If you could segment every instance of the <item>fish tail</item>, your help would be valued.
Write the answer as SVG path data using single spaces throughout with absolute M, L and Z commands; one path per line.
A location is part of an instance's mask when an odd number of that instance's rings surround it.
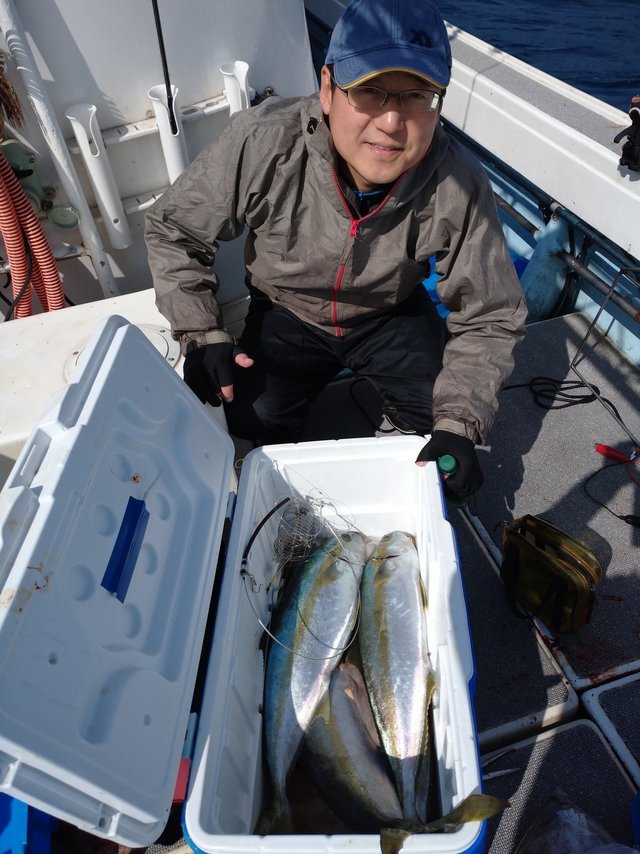
M 284 834 L 293 832 L 293 822 L 288 801 L 285 797 L 276 798 L 274 797 L 266 808 L 262 811 L 255 828 L 255 834 L 260 835 Z

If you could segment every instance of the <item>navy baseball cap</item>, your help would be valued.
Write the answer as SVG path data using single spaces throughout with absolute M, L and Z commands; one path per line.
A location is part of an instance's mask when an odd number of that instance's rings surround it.
M 401 71 L 416 75 L 442 88 L 448 85 L 451 73 L 452 57 L 445 24 L 437 5 L 431 0 L 352 0 L 338 21 L 333 31 L 325 63 L 333 66 L 333 77 L 340 88 L 350 88 L 384 72 Z

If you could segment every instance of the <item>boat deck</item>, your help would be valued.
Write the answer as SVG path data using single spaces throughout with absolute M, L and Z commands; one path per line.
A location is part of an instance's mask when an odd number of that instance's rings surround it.
M 640 779 L 640 768 L 634 780 L 620 760 L 628 752 L 640 763 L 636 722 L 640 691 L 630 675 L 640 670 L 639 572 L 638 548 L 640 531 L 614 516 L 639 513 L 640 494 L 623 465 L 611 465 L 593 449 L 600 442 L 630 452 L 631 439 L 599 400 L 555 409 L 541 408 L 527 384 L 539 376 L 565 383 L 578 380 L 570 365 L 589 328 L 587 319 L 577 314 L 531 324 L 516 352 L 514 371 L 501 395 L 500 411 L 485 447 L 479 449 L 485 480 L 476 500 L 477 517 L 451 504 L 447 511 L 456 535 L 476 664 L 475 706 L 480 750 L 485 772 L 485 792 L 511 800 L 511 808 L 488 823 L 487 851 L 491 854 L 512 852 L 547 799 L 559 785 L 579 808 L 606 828 L 618 843 L 632 844 L 631 807 Z M 507 604 L 499 574 L 501 536 L 504 523 L 524 513 L 539 514 L 589 545 L 602 563 L 603 574 L 591 623 L 574 634 L 553 636 L 542 626 L 516 616 Z M 615 406 L 623 422 L 635 436 L 640 432 L 640 373 L 610 345 L 592 334 L 583 348 L 578 370 Z M 359 380 L 337 383 L 315 404 L 306 439 L 372 434 L 371 425 L 379 416 L 379 403 L 367 384 Z M 590 499 L 584 489 L 585 480 L 595 474 L 588 488 L 609 510 Z M 599 702 L 585 702 L 599 684 Z M 567 394 L 585 396 L 586 388 L 570 389 Z
M 501 407 L 486 448 L 481 450 L 485 482 L 478 497 L 479 522 L 468 515 L 453 522 L 459 539 L 478 673 L 476 704 L 481 750 L 485 733 L 495 732 L 496 716 L 510 731 L 500 744 L 513 747 L 517 737 L 512 721 L 517 717 L 523 735 L 544 728 L 546 737 L 520 744 L 490 767 L 492 771 L 518 766 L 519 771 L 485 780 L 486 792 L 511 799 L 511 810 L 489 823 L 490 852 L 512 851 L 545 799 L 560 785 L 580 808 L 608 829 L 617 842 L 632 843 L 630 808 L 639 784 L 618 764 L 636 739 L 617 697 L 624 684 L 626 710 L 639 694 L 631 690 L 625 675 L 640 670 L 638 620 L 638 546 L 640 531 L 617 517 L 638 512 L 639 494 L 624 465 L 612 465 L 593 450 L 597 441 L 630 452 L 632 443 L 624 430 L 599 401 L 556 409 L 540 408 L 526 384 L 539 376 L 575 382 L 570 364 L 588 329 L 587 321 L 578 314 L 531 325 L 516 355 L 515 369 L 501 397 Z M 574 634 L 552 636 L 541 627 L 537 631 L 504 609 L 503 597 L 488 593 L 490 565 L 495 575 L 503 523 L 526 512 L 541 515 L 589 545 L 602 563 L 604 577 L 598 588 L 597 605 L 589 624 Z M 624 424 L 635 436 L 639 432 L 640 374 L 606 342 L 590 338 L 578 369 L 615 406 Z M 597 721 L 588 699 L 595 685 L 603 685 L 601 698 L 612 698 L 606 712 Z M 486 560 L 480 559 L 477 545 L 468 546 L 469 534 L 479 531 Z M 587 490 L 606 506 L 597 505 L 585 492 L 585 482 L 593 475 Z M 526 695 L 529 718 L 519 715 Z M 530 647 L 524 647 L 523 633 L 530 635 Z M 569 394 L 584 394 L 584 387 Z

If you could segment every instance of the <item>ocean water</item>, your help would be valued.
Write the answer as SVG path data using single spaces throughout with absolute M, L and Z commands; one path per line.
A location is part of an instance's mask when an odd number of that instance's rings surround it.
M 437 0 L 444 18 L 450 23 L 583 91 L 627 112 L 632 96 L 640 94 L 640 0 Z

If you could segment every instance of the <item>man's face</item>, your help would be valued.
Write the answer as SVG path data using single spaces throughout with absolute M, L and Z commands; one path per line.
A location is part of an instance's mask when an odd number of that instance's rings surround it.
M 328 120 L 334 145 L 349 175 L 358 189 L 366 191 L 395 180 L 403 173 L 420 162 L 429 149 L 439 120 L 440 108 L 433 112 L 415 114 L 401 111 L 398 98 L 388 99 L 382 108 L 371 112 L 359 112 L 350 105 L 346 93 L 331 84 L 329 69 L 324 65 L 321 74 L 320 98 L 323 111 Z M 423 80 L 404 72 L 385 72 L 367 81 L 369 85 L 380 87 L 390 93 L 397 93 L 408 90 L 430 88 Z

